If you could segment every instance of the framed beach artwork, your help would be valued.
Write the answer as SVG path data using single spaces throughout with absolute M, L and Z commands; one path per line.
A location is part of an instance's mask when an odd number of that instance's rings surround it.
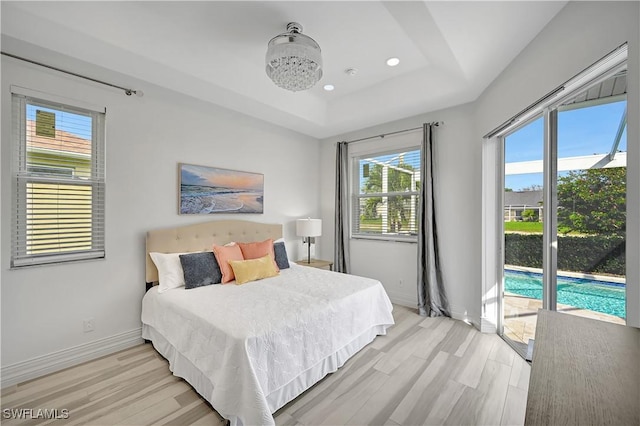
M 180 163 L 179 168 L 180 181 L 179 198 L 179 214 L 248 213 L 263 213 L 264 183 L 264 174 L 254 173 Z

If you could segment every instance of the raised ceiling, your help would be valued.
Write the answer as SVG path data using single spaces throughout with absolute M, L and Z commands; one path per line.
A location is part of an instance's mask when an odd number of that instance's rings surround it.
M 14 2 L 2 1 L 2 51 L 26 57 L 30 46 L 62 54 L 77 61 L 94 65 L 174 90 L 318 138 L 322 138 L 475 100 L 482 92 L 559 11 L 566 2 L 546 1 L 483 2 L 377 1 L 311 1 L 223 2 L 214 1 L 176 2 Z M 302 23 L 305 33 L 321 44 L 324 61 L 324 76 L 320 83 L 308 91 L 293 93 L 276 87 L 264 73 L 264 57 L 268 40 L 285 30 L 286 24 L 292 21 Z M 398 67 L 388 67 L 384 61 L 391 57 L 401 58 Z M 329 83 L 335 85 L 335 91 L 325 92 L 321 86 Z M 344 72 L 349 68 L 358 69 L 354 77 Z M 122 79 L 116 84 L 127 85 L 126 76 Z

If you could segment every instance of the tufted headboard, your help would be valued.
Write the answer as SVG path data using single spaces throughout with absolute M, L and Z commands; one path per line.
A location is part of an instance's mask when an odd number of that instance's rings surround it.
M 233 241 L 240 242 L 248 242 L 261 241 L 271 238 L 275 240 L 282 237 L 282 224 L 269 224 L 238 220 L 219 220 L 178 227 L 155 230 L 147 232 L 146 239 L 146 283 L 154 283 L 158 281 L 158 272 L 155 265 L 149 256 L 149 252 L 171 253 L 205 251 L 211 251 L 213 244 L 223 245 Z

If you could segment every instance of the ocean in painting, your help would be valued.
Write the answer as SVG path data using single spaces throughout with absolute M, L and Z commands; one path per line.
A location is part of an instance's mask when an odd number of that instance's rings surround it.
M 180 164 L 180 214 L 238 213 L 263 213 L 264 179 L 263 174 L 186 164 Z
M 223 213 L 263 213 L 263 194 L 261 191 L 237 189 L 221 187 L 213 187 L 198 185 L 189 185 L 181 184 L 180 209 L 181 214 L 200 214 Z

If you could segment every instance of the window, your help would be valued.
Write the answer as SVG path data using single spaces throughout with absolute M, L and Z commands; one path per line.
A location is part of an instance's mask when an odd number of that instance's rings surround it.
M 35 98 L 12 88 L 14 160 L 14 177 L 12 255 L 11 266 L 16 267 L 104 257 L 104 206 L 105 198 L 104 113 L 91 110 Z
M 353 237 L 375 238 L 397 240 L 402 239 L 415 240 L 417 232 L 417 223 L 416 218 L 420 185 L 420 148 L 413 148 L 359 157 L 354 158 L 354 185 L 352 233 Z

